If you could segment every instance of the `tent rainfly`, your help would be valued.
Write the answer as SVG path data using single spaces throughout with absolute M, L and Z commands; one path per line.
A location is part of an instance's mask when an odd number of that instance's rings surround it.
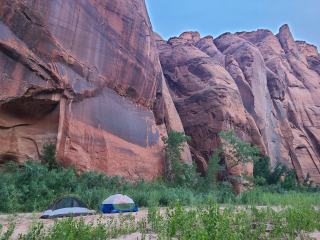
M 121 194 L 114 194 L 116 195 L 112 195 L 105 199 L 103 202 L 100 206 L 100 211 L 102 211 L 104 213 L 110 213 L 129 212 L 137 212 L 138 210 L 138 208 L 134 201 L 129 197 L 127 195 Z
M 54 201 L 46 210 L 40 218 L 45 218 L 43 219 L 50 218 L 62 217 L 79 216 L 92 215 L 86 204 L 83 200 L 76 196 L 72 195 L 65 195 Z

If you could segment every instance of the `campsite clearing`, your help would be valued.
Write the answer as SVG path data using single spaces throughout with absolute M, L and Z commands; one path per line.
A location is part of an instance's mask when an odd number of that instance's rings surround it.
M 22 213 L 14 215 L 8 214 L 4 214 L 0 215 L 0 222 L 3 226 L 2 232 L 5 232 L 8 228 L 11 222 L 16 222 L 16 226 L 14 231 L 10 239 L 18 239 L 19 234 L 26 234 L 31 226 L 38 223 L 43 223 L 46 229 L 47 228 L 54 225 L 54 220 L 50 219 L 40 219 L 41 213 Z M 125 217 L 133 216 L 136 226 L 138 226 L 138 222 L 143 219 L 147 219 L 148 213 L 148 208 L 140 208 L 139 212 L 129 213 L 123 213 L 122 215 L 118 213 L 112 214 L 102 214 L 102 218 L 100 214 L 96 214 L 88 216 L 83 216 L 85 223 L 89 223 L 91 221 L 95 222 L 101 217 L 101 223 L 107 223 L 113 219 L 118 221 L 118 226 L 120 222 L 120 217 Z M 121 236 L 115 239 L 125 240 L 136 239 L 141 239 L 142 235 L 139 231 L 128 235 Z M 157 235 L 149 228 L 145 236 L 145 239 L 158 239 Z M 308 235 L 313 239 L 320 239 L 320 231 L 316 231 Z M 160 213 L 165 214 L 167 208 L 160 208 Z M 80 217 L 75 217 L 75 219 L 80 219 Z M 189 208 L 185 209 L 189 211 Z M 61 218 L 58 219 L 60 222 Z M 300 239 L 299 237 L 295 239 Z
M 2 232 L 6 232 L 11 222 L 16 222 L 16 226 L 14 231 L 10 239 L 17 239 L 19 236 L 19 234 L 26 234 L 28 231 L 30 226 L 35 223 L 43 222 L 45 227 L 53 226 L 55 220 L 49 219 L 40 219 L 41 213 L 20 213 L 15 215 L 9 214 L 0 214 L 0 222 L 3 226 Z M 136 223 L 143 218 L 147 219 L 148 209 L 146 208 L 139 208 L 139 212 L 131 213 L 135 218 Z M 101 220 L 102 223 L 106 223 L 114 218 L 118 220 L 119 224 L 119 219 L 120 213 L 115 213 L 113 214 L 103 214 Z M 96 220 L 102 215 L 98 214 L 87 216 L 82 216 L 86 223 L 92 221 L 96 222 Z M 135 239 L 138 237 L 141 239 L 141 234 L 137 233 L 133 233 L 130 238 L 126 238 L 126 235 L 118 239 Z M 165 213 L 165 208 L 161 208 L 161 213 Z M 124 213 L 123 216 L 129 215 L 130 213 Z M 76 219 L 80 219 L 80 217 L 75 217 Z M 58 220 L 62 220 L 59 217 Z M 136 235 L 137 237 L 132 237 Z M 146 238 L 149 239 L 149 237 Z

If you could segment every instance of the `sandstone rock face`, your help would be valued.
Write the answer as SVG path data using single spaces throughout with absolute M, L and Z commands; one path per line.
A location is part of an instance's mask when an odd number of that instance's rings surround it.
M 159 40 L 157 42 L 161 62 L 166 80 L 172 97 L 183 124 L 186 134 L 192 137 L 190 143 L 192 155 L 198 165 L 198 170 L 204 174 L 207 168 L 207 163 L 208 159 L 213 153 L 215 149 L 220 147 L 220 140 L 217 134 L 223 129 L 235 129 L 238 135 L 242 140 L 254 143 L 264 149 L 265 149 L 262 139 L 252 117 L 244 107 L 242 103 L 241 97 L 236 83 L 226 69 L 216 60 L 212 58 L 192 44 L 193 40 L 189 41 L 190 37 L 184 38 L 185 34 L 178 38 L 171 38 L 168 42 Z M 252 174 L 252 166 L 244 166 L 242 170 Z M 241 169 L 235 169 L 236 172 Z
M 163 168 L 163 156 L 161 136 L 167 134 L 163 119 L 174 110 L 164 104 L 170 103 L 170 95 L 163 99 L 163 78 L 151 25 L 143 0 L 14 0 L 10 1 L 0 0 L 0 165 L 10 160 L 21 163 L 29 158 L 39 161 L 43 143 L 47 141 L 55 142 L 57 149 L 57 160 L 68 167 L 72 162 L 80 171 L 98 169 L 107 173 L 125 175 L 130 179 L 143 178 L 149 179 L 158 174 Z M 181 122 L 176 118 L 170 129 L 182 128 Z M 191 162 L 190 153 L 186 145 L 186 161 Z
M 240 139 L 260 147 L 262 155 L 269 154 L 272 166 L 278 161 L 296 169 L 301 180 L 309 172 L 316 183 L 320 183 L 320 57 L 316 47 L 301 41 L 295 41 L 287 25 L 282 26 L 277 36 L 265 29 L 252 32 L 226 33 L 214 39 L 210 36 L 202 38 L 198 32 L 187 32 L 166 41 L 153 32 L 144 1 L 138 0 L 0 0 L 0 165 L 8 161 L 21 163 L 30 158 L 39 161 L 44 142 L 51 141 L 56 144 L 57 158 L 65 167 L 73 164 L 81 171 L 98 169 L 107 173 L 125 175 L 131 180 L 139 178 L 150 179 L 161 172 L 164 166 L 162 136 L 166 136 L 169 130 L 184 131 L 192 138 L 185 146 L 184 161 L 191 163 L 193 158 L 197 162 L 199 171 L 205 174 L 209 157 L 221 144 L 218 134 L 221 130 L 234 129 Z M 252 175 L 252 165 L 244 165 L 232 170 L 234 174 L 245 172 Z
M 295 42 L 287 25 L 283 25 L 276 36 L 268 30 L 260 30 L 253 32 L 242 32 L 234 34 L 226 33 L 214 39 L 210 36 L 202 38 L 193 32 L 187 32 L 166 41 L 159 39 L 157 45 L 164 74 L 171 95 L 181 119 L 186 133 L 192 137 L 189 143 L 192 155 L 196 160 L 200 171 L 204 173 L 208 160 L 214 149 L 220 147 L 220 140 L 217 134 L 222 130 L 234 129 L 237 135 L 241 140 L 252 143 L 260 148 L 262 154 L 270 155 L 272 167 L 278 161 L 296 169 L 300 179 L 304 179 L 309 171 L 315 183 L 320 183 L 320 76 L 320 56 L 316 47 L 301 41 Z M 242 169 L 236 169 L 235 172 L 243 171 L 250 172 L 250 166 L 242 166 Z

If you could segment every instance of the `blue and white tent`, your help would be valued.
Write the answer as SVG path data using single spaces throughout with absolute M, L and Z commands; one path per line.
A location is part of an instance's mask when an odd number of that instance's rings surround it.
M 127 195 L 121 194 L 114 194 L 116 195 L 112 195 L 105 199 L 103 202 L 100 206 L 100 211 L 102 211 L 104 213 L 110 213 L 129 212 L 137 212 L 138 210 L 138 208 L 134 201 L 129 197 Z

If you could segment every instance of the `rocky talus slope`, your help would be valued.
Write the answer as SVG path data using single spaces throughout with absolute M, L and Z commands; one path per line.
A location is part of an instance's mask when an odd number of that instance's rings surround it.
M 159 35 L 155 35 L 161 63 L 169 90 L 182 121 L 186 134 L 192 137 L 190 143 L 192 155 L 197 162 L 201 172 L 205 172 L 209 156 L 213 155 L 213 150 L 221 145 L 220 140 L 217 134 L 222 130 L 234 129 L 238 137 L 243 140 L 259 147 L 263 155 L 270 155 L 272 167 L 279 161 L 288 166 L 296 169 L 300 179 L 304 179 L 309 171 L 315 183 L 320 183 L 320 56 L 316 47 L 305 42 L 294 40 L 287 25 L 283 25 L 276 36 L 270 30 L 261 30 L 250 32 L 226 33 L 214 39 L 210 36 L 201 38 L 198 32 L 186 32 L 165 42 Z M 234 169 L 235 174 L 241 171 L 252 173 L 252 166 L 248 165 Z
M 167 88 L 163 86 L 164 80 L 155 44 L 153 33 L 144 0 L 9 0 L 0 0 L 0 165 L 9 161 L 21 163 L 30 158 L 36 161 L 40 159 L 43 143 L 49 140 L 56 144 L 58 161 L 67 167 L 72 163 L 81 171 L 98 169 L 112 175 L 116 174 L 125 175 L 130 179 L 143 178 L 150 179 L 163 170 L 163 143 L 160 137 L 166 135 L 168 130 L 184 131 Z M 186 144 L 184 160 L 191 163 L 191 155 Z M 169 120 L 164 124 L 165 117 Z

